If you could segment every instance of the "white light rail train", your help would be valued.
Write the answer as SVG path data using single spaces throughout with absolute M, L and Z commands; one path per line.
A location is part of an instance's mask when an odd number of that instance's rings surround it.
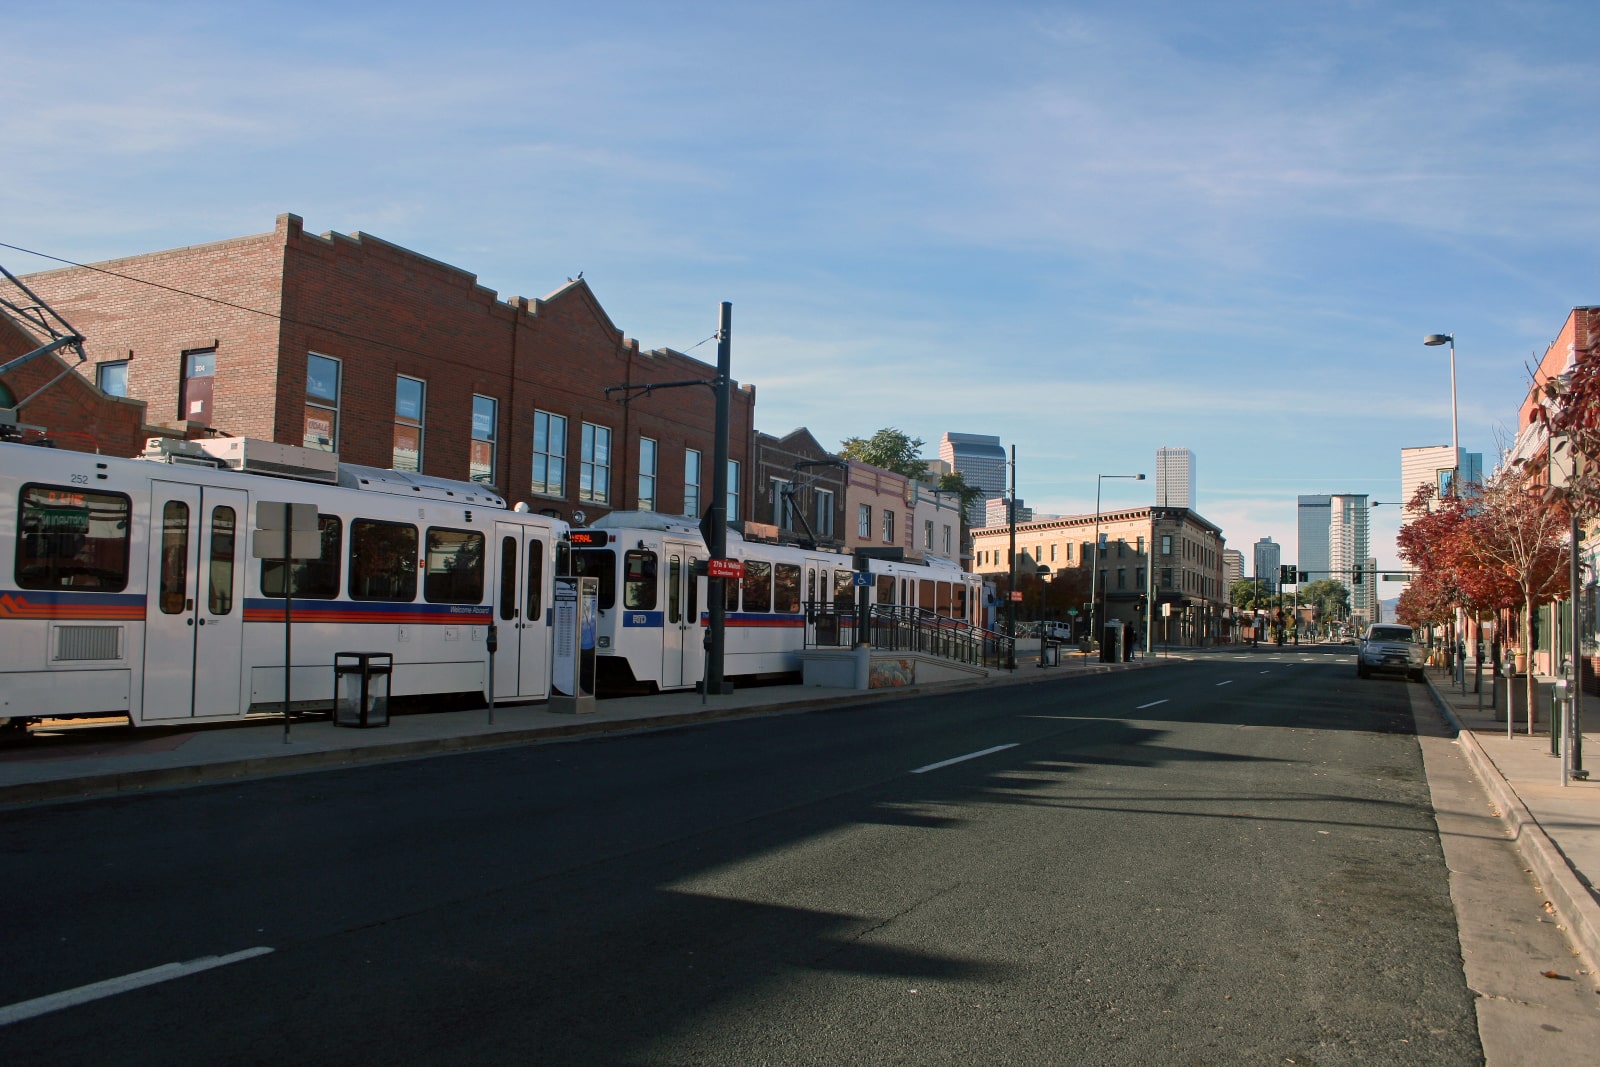
M 339 463 L 333 454 L 261 441 L 225 438 L 198 442 L 152 440 L 145 456 L 130 460 L 0 441 L 0 727 L 15 729 L 44 718 L 124 715 L 135 726 L 208 722 L 283 710 L 285 673 L 285 575 L 291 569 L 293 711 L 332 706 L 335 652 L 348 650 L 393 655 L 392 696 L 484 695 L 489 683 L 488 626 L 497 623 L 498 645 L 492 676 L 497 703 L 548 699 L 551 679 L 551 575 L 563 572 L 567 523 L 516 508 L 482 485 Z M 320 556 L 288 563 L 251 554 L 263 501 L 315 505 Z
M 601 692 L 692 689 L 704 678 L 707 578 L 696 576 L 709 552 L 694 520 L 650 512 L 613 512 L 588 527 L 570 531 L 572 573 L 598 579 L 596 638 L 597 689 Z M 809 641 L 832 646 L 840 633 L 848 646 L 858 604 L 853 557 L 834 552 L 747 540 L 730 529 L 726 557 L 742 563 L 743 578 L 724 580 L 724 677 L 768 680 L 797 675 L 801 668 L 799 654 Z M 925 562 L 868 559 L 868 605 L 918 610 L 961 626 L 980 627 L 984 601 L 981 578 L 936 557 Z

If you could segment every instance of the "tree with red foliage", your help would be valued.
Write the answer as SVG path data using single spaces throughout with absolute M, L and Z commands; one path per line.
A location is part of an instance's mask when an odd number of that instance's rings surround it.
M 1514 588 L 1522 606 L 1520 646 L 1529 658 L 1526 680 L 1529 734 L 1533 727 L 1535 684 L 1532 668 L 1532 618 L 1535 607 L 1569 595 L 1569 513 L 1564 499 L 1550 499 L 1541 488 L 1525 486 L 1512 470 L 1490 479 L 1481 496 L 1470 501 L 1468 535 L 1458 547 L 1464 565 L 1462 569 L 1474 594 L 1489 597 L 1503 596 L 1508 586 Z

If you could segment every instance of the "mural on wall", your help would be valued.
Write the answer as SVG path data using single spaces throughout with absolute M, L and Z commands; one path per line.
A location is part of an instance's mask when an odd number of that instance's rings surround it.
M 869 675 L 869 689 L 910 686 L 914 681 L 914 671 L 913 662 L 907 659 L 881 660 L 876 658 L 871 661 Z

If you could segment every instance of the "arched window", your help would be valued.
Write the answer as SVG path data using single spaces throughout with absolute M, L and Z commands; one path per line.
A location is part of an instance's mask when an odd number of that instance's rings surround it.
M 4 382 L 0 382 L 0 408 L 14 408 L 16 405 L 16 400 L 14 395 L 7 387 Z

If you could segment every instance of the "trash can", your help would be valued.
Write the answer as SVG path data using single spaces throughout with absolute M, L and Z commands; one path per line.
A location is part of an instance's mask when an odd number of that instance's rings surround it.
M 1112 620 L 1104 623 L 1103 638 L 1101 644 L 1101 662 L 1116 663 L 1122 662 L 1123 648 L 1123 623 L 1119 620 Z
M 392 668 L 392 654 L 376 652 L 337 652 L 334 658 L 335 685 L 333 721 L 335 725 L 355 727 L 388 726 L 388 706 Z
M 1041 666 L 1057 666 L 1059 662 L 1059 645 L 1054 641 L 1048 638 L 1042 638 L 1041 655 Z

